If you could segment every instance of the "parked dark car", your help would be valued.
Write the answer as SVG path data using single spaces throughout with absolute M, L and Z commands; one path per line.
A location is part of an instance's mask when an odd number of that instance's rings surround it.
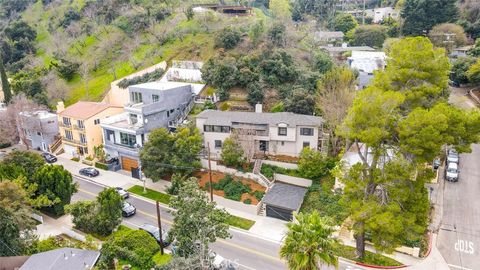
M 117 192 L 121 197 L 125 199 L 129 198 L 129 192 L 124 189 L 120 187 L 117 187 L 115 188 Z
M 53 163 L 57 161 L 57 158 L 53 155 L 47 152 L 44 152 L 41 154 L 43 158 L 44 158 L 47 163 Z
M 79 173 L 82 175 L 90 177 L 94 177 L 99 175 L 99 171 L 97 169 L 90 167 L 86 168 L 84 168 L 80 169 Z
M 441 162 L 440 158 L 435 158 L 433 162 L 433 169 L 436 170 L 440 167 L 441 163 Z
M 133 205 L 128 202 L 124 201 L 122 207 L 122 216 L 125 217 L 129 217 L 135 214 L 136 213 L 136 209 Z
M 155 238 L 158 244 L 159 243 L 160 245 L 160 236 L 158 227 L 154 226 L 150 224 L 143 224 L 139 229 L 145 231 Z M 170 243 L 168 241 L 168 232 L 162 229 L 162 237 L 163 247 L 167 247 Z

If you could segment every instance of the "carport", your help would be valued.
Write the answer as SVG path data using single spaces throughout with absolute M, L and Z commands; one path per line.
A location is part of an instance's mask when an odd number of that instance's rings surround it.
M 293 211 L 298 212 L 303 202 L 307 190 L 306 188 L 288 184 L 284 183 L 276 182 L 270 189 L 266 194 L 263 201 L 266 207 L 266 216 L 280 219 L 289 221 L 293 219 Z

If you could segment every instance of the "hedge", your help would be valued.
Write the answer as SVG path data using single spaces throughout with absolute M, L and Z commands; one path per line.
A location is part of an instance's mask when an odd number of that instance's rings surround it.
M 107 170 L 109 169 L 107 164 L 102 163 L 98 162 L 95 162 L 95 167 L 100 169 Z
M 72 161 L 79 162 L 80 159 L 78 157 L 75 157 L 71 158 Z

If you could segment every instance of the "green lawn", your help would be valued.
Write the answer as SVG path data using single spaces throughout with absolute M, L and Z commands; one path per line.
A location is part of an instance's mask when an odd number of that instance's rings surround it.
M 169 204 L 171 196 L 171 195 L 157 191 L 150 189 L 147 188 L 147 193 L 143 193 L 143 187 L 138 185 L 136 185 L 128 189 L 129 192 L 160 202 L 164 204 Z
M 339 244 L 336 248 L 335 254 L 340 257 L 346 258 L 351 260 L 368 264 L 372 265 L 387 266 L 401 266 L 401 263 L 393 259 L 380 254 L 374 253 L 366 250 L 365 258 L 363 260 L 359 260 L 356 256 L 355 251 L 355 247 L 348 246 Z
M 229 215 L 229 217 L 227 220 L 227 225 L 228 223 L 231 227 L 232 226 L 243 229 L 248 230 L 255 224 L 255 221 L 254 221 L 240 217 L 231 215 Z
M 169 262 L 170 261 L 172 256 L 169 254 L 167 254 L 161 255 L 159 251 L 158 253 L 155 254 L 152 259 L 158 265 L 163 265 Z
M 171 195 L 150 189 L 147 188 L 147 193 L 143 193 L 143 186 L 136 185 L 128 189 L 128 191 L 137 195 L 145 197 L 165 204 L 169 204 L 171 197 Z M 227 223 L 231 226 L 247 230 L 251 228 L 254 225 L 255 221 L 236 216 L 230 215 L 228 219 L 227 218 Z

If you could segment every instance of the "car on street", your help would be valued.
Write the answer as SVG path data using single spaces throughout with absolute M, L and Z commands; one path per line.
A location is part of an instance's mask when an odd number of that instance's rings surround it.
M 215 252 L 213 251 L 209 251 L 209 255 L 211 259 L 213 265 L 215 269 L 224 269 L 225 267 L 226 260 L 221 256 Z
M 128 202 L 124 201 L 122 205 L 122 216 L 124 217 L 128 217 L 132 216 L 136 213 L 136 209 L 133 205 Z
M 441 162 L 440 158 L 435 158 L 433 162 L 433 169 L 436 170 L 440 167 L 441 163 Z
M 445 177 L 447 181 L 457 182 L 459 178 L 459 174 L 460 172 L 458 168 L 458 164 L 453 162 L 452 162 L 447 165 L 447 166 L 445 174 Z
M 115 187 L 116 190 L 119 195 L 124 199 L 130 198 L 129 197 L 129 192 L 124 189 L 121 187 Z
M 44 152 L 41 154 L 44 159 L 47 163 L 53 163 L 57 161 L 57 159 L 53 154 L 46 152 Z
M 160 241 L 160 235 L 158 227 L 146 223 L 139 227 L 140 230 L 143 230 L 150 234 L 153 238 L 154 237 L 158 244 L 159 243 L 163 242 L 163 247 L 167 247 L 170 244 L 168 240 L 168 232 L 162 229 L 162 241 Z
M 97 169 L 90 167 L 86 168 L 84 168 L 80 169 L 79 173 L 81 174 L 79 175 L 82 175 L 90 177 L 94 177 L 99 175 L 99 171 Z
M 454 149 L 449 149 L 447 152 L 447 167 L 449 163 L 455 163 L 459 164 L 459 156 L 458 152 Z

